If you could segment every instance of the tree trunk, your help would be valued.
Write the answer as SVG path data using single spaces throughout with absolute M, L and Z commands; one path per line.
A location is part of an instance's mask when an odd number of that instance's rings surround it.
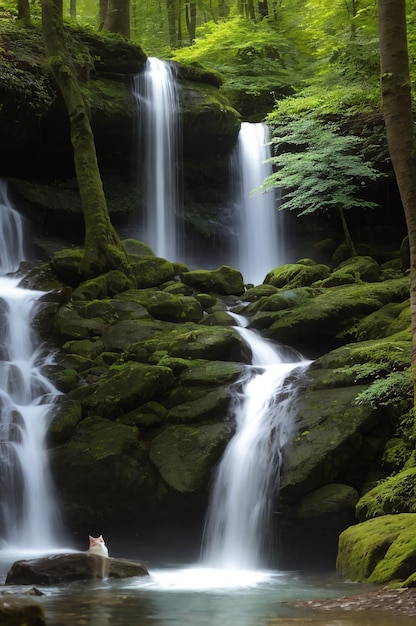
M 351 257 L 357 256 L 357 253 L 351 236 L 345 216 L 344 210 L 340 207 L 339 210 L 341 222 L 345 238 Z
M 18 10 L 18 14 L 17 18 L 20 23 L 24 26 L 29 26 L 31 23 L 31 15 L 29 3 L 29 0 L 18 0 L 17 4 Z
M 185 6 L 186 18 L 186 24 L 190 43 L 192 44 L 195 41 L 196 27 L 197 9 L 196 2 L 191 0 L 186 2 Z
M 89 278 L 114 268 L 125 271 L 127 267 L 127 259 L 117 234 L 111 224 L 98 166 L 93 135 L 82 94 L 65 45 L 62 18 L 62 0 L 42 0 L 42 24 L 46 55 L 65 103 L 70 121 L 71 140 L 73 145 L 75 166 L 85 225 L 84 255 L 80 268 L 82 278 Z
M 108 0 L 99 0 L 99 18 L 98 31 L 101 32 L 104 27 L 105 21 L 106 21 L 108 4 Z
M 169 41 L 171 48 L 175 48 L 177 44 L 176 21 L 176 15 L 177 13 L 175 0 L 166 0 L 166 5 L 167 11 L 168 21 Z
M 405 214 L 409 239 L 410 257 L 410 284 L 411 320 L 413 338 L 412 365 L 416 365 L 416 145 L 412 112 L 412 107 L 406 27 L 406 11 L 405 0 L 378 0 L 381 71 L 381 83 L 383 114 L 387 133 L 388 146 Z
M 130 0 L 108 0 L 105 22 L 103 28 L 112 33 L 117 33 L 123 35 L 126 39 L 130 39 Z

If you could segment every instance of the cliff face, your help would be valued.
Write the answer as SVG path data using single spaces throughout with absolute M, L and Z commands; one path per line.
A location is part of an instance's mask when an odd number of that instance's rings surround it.
M 9 25 L 0 27 L 1 59 L 6 68 L 0 78 L 0 133 L 3 141 L 0 159 L 0 177 L 13 179 L 13 189 L 36 211 L 41 212 L 50 232 L 59 227 L 54 211 L 75 213 L 81 211 L 77 194 L 67 112 L 44 58 L 41 32 L 35 29 L 28 31 Z M 143 157 L 140 153 L 138 127 L 141 105 L 133 93 L 133 77 L 143 71 L 147 58 L 142 49 L 116 38 L 102 37 L 71 28 L 67 33 L 69 46 L 89 110 L 99 164 L 111 213 L 138 214 L 141 210 L 140 172 L 143 167 Z M 178 85 L 180 103 L 183 191 L 185 211 L 195 212 L 195 206 L 203 204 L 215 211 L 227 195 L 228 158 L 237 138 L 240 125 L 239 115 L 220 92 L 220 78 L 195 67 L 177 67 Z M 82 227 L 78 222 L 73 229 L 74 233 Z

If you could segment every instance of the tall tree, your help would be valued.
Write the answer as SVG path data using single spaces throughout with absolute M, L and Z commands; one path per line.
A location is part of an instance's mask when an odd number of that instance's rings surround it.
M 410 295 L 413 343 L 412 364 L 416 371 L 416 142 L 412 109 L 412 101 L 406 27 L 406 7 L 405 0 L 378 0 L 382 104 L 389 150 L 405 214 L 409 239 L 410 253 Z M 416 373 L 414 377 L 416 391 Z
M 92 277 L 114 268 L 127 270 L 127 260 L 120 241 L 111 223 L 98 166 L 94 140 L 88 115 L 78 81 L 65 42 L 62 14 L 62 0 L 42 0 L 42 26 L 46 55 L 65 103 L 70 121 L 71 140 L 73 145 L 75 166 L 85 225 L 84 255 L 80 268 L 81 275 L 85 278 Z
M 18 21 L 24 26 L 29 26 L 31 22 L 31 15 L 29 3 L 29 0 L 17 0 L 18 16 Z
M 116 33 L 123 35 L 126 39 L 130 39 L 130 0 L 108 0 L 106 6 L 106 10 L 103 28 L 109 32 Z M 101 4 L 100 6 L 100 12 L 101 10 Z M 101 14 L 100 16 L 100 22 L 101 20 Z

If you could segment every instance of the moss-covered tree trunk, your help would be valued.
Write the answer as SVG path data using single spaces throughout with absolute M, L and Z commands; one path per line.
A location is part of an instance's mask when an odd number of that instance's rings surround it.
M 62 16 L 62 0 L 42 0 L 42 24 L 46 55 L 64 100 L 69 116 L 75 166 L 85 225 L 84 257 L 79 271 L 84 278 L 92 277 L 114 268 L 125 270 L 127 266 L 127 260 L 120 241 L 110 221 L 98 165 L 94 140 L 87 111 L 77 78 L 66 47 Z
M 416 144 L 412 106 L 406 27 L 406 9 L 405 0 L 378 0 L 381 68 L 381 84 L 383 108 L 389 151 L 399 189 L 407 224 L 410 251 L 411 311 L 413 341 L 412 364 L 416 371 Z

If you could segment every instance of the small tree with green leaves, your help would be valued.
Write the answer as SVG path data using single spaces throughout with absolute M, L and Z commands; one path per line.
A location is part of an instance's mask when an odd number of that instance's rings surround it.
M 299 216 L 314 213 L 318 211 L 339 212 L 345 237 L 352 256 L 356 254 L 344 214 L 345 210 L 353 208 L 374 208 L 377 204 L 363 198 L 360 193 L 367 182 L 373 180 L 382 175 L 363 155 L 360 151 L 362 140 L 354 135 L 341 135 L 336 124 L 322 122 L 318 118 L 306 115 L 292 120 L 284 124 L 275 126 L 272 140 L 276 153 L 271 159 L 276 171 L 264 181 L 263 188 L 283 188 L 281 209 L 295 210 Z

